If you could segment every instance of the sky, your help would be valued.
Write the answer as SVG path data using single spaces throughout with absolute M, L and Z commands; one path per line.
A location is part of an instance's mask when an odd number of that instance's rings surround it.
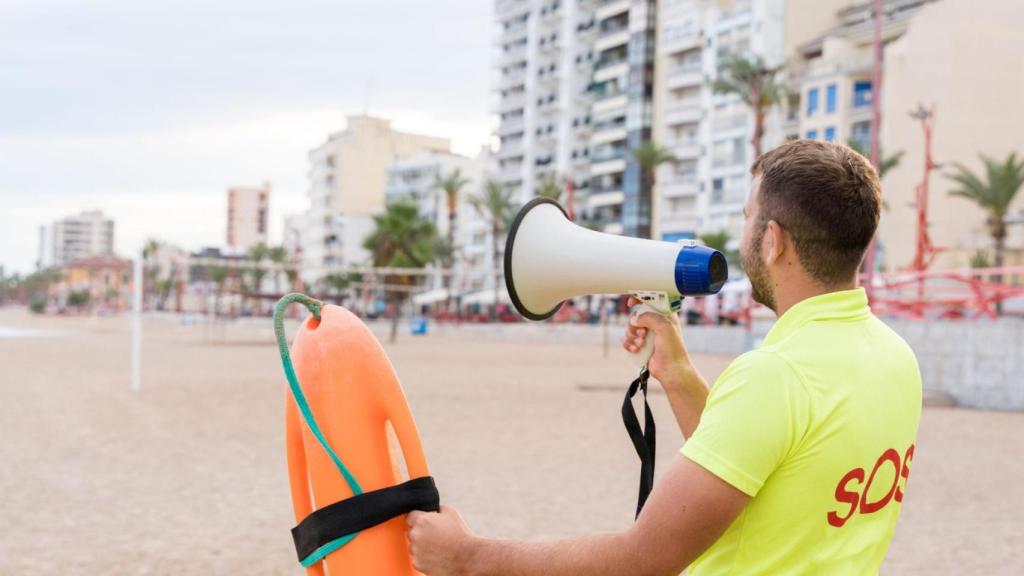
M 100 209 L 115 219 L 115 252 L 130 256 L 150 237 L 191 249 L 224 243 L 226 232 L 226 191 L 229 186 L 271 183 L 270 241 L 280 242 L 283 217 L 307 207 L 307 152 L 344 127 L 346 115 L 366 112 L 391 119 L 398 129 L 452 138 L 454 151 L 474 155 L 489 139 L 495 122 L 491 116 L 492 2 L 488 0 L 176 1 L 0 0 L 0 264 L 8 270 L 31 272 L 39 255 L 39 226 L 86 209 Z

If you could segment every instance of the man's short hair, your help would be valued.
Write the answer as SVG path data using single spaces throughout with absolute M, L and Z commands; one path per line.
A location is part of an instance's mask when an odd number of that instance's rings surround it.
M 866 158 L 846 146 L 810 140 L 796 140 L 782 145 L 768 152 L 756 160 L 751 169 L 752 175 L 761 177 L 759 207 L 761 227 L 774 220 L 793 237 L 799 262 L 812 277 L 827 286 L 847 281 L 856 274 L 877 228 L 880 214 L 880 186 L 876 171 Z

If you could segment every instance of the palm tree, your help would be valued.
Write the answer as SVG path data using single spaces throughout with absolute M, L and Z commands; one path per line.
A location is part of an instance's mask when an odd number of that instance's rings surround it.
M 445 177 L 439 173 L 435 178 L 434 187 L 445 192 L 448 214 L 448 227 L 446 239 L 444 266 L 450 270 L 454 264 L 455 256 L 455 232 L 459 193 L 464 186 L 469 183 L 469 179 L 462 176 L 460 169 L 456 168 Z M 444 286 L 446 290 L 449 286 L 451 281 L 450 275 L 445 274 L 444 279 Z
M 496 318 L 497 310 L 499 289 L 503 267 L 500 263 L 500 240 L 503 236 L 515 214 L 515 208 L 512 198 L 512 192 L 504 187 L 501 183 L 492 180 L 485 183 L 482 195 L 471 197 L 470 202 L 478 214 L 489 222 L 491 228 L 493 261 L 495 269 L 495 283 L 494 287 L 495 297 L 492 318 Z
M 228 277 L 228 268 L 222 265 L 216 265 L 208 267 L 208 278 L 216 285 L 216 289 L 214 301 L 214 317 L 219 316 L 220 300 L 223 293 L 226 281 Z
M 550 199 L 559 202 L 563 193 L 563 188 L 553 179 L 548 178 L 544 180 L 540 185 L 536 193 L 536 196 Z
M 735 56 L 727 59 L 721 74 L 715 80 L 712 86 L 714 92 L 724 94 L 738 94 L 741 99 L 754 113 L 754 129 L 751 139 L 755 159 L 762 154 L 761 142 L 764 132 L 764 124 L 767 110 L 781 101 L 785 94 L 785 88 L 775 79 L 782 67 L 768 67 L 760 57 L 749 60 L 741 56 Z
M 275 294 L 282 294 L 280 283 L 281 275 L 281 269 L 283 268 L 287 258 L 287 253 L 283 245 L 278 245 L 269 248 L 267 254 L 268 258 L 275 266 L 273 274 Z
M 262 288 L 262 282 L 267 272 L 262 267 L 262 262 L 269 254 L 269 249 L 264 243 L 259 243 L 249 248 L 248 257 L 254 266 L 249 271 L 252 282 L 250 287 L 256 295 L 258 309 L 262 308 L 262 302 L 259 298 Z
M 879 151 L 880 162 L 879 171 L 879 178 L 882 179 L 891 170 L 898 166 L 905 152 L 901 151 L 887 157 L 881 149 Z M 870 157 L 870 151 L 865 149 L 861 142 L 850 139 L 847 144 L 850 148 L 865 157 Z
M 142 255 L 144 266 L 144 281 L 143 285 L 146 298 L 150 297 L 157 294 L 157 283 L 159 271 L 159 263 L 157 260 L 158 255 L 162 247 L 162 243 L 154 238 L 150 238 L 145 241 Z
M 728 231 L 723 230 L 718 232 L 707 232 L 700 235 L 699 239 L 704 245 L 719 251 L 725 256 L 728 264 L 731 267 L 738 265 L 740 261 L 738 250 L 728 250 L 727 247 L 731 237 Z
M 374 267 L 421 268 L 434 261 L 438 253 L 439 240 L 435 225 L 421 217 L 416 206 L 407 202 L 397 202 L 386 206 L 384 213 L 373 217 L 375 228 L 364 241 L 364 248 L 370 252 Z M 408 295 L 406 291 L 392 290 L 389 297 L 393 308 L 390 342 L 396 341 L 400 311 Z M 397 284 L 403 286 L 412 286 L 416 277 L 407 274 L 397 275 L 384 275 L 384 284 Z
M 955 173 L 945 176 L 960 186 L 950 191 L 948 195 L 965 198 L 971 200 L 988 213 L 987 224 L 989 232 L 993 240 L 994 267 L 1001 268 L 1004 264 L 1005 241 L 1007 234 L 1006 215 L 1016 195 L 1024 184 L 1024 158 L 1018 160 L 1015 153 L 1011 153 L 1002 163 L 984 154 L 979 155 L 985 167 L 985 174 L 981 178 L 961 163 L 954 163 Z M 994 274 L 993 282 L 1002 283 L 1002 274 Z M 996 309 L 997 315 L 1002 313 L 1001 302 L 997 302 Z
M 676 158 L 668 150 L 651 141 L 645 141 L 631 151 L 640 168 L 642 197 L 650 202 L 653 197 L 653 191 L 655 180 L 655 175 L 657 167 L 665 163 L 676 163 Z M 650 237 L 650 225 L 645 229 L 637 231 L 639 236 Z

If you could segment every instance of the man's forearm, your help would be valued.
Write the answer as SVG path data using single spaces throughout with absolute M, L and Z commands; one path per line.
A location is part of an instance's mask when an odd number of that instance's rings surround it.
M 590 576 L 634 574 L 643 573 L 638 570 L 642 558 L 628 533 L 607 533 L 547 542 L 529 542 L 483 539 L 474 539 L 466 556 L 467 566 L 466 576 L 575 576 L 583 574 Z
M 707 382 L 688 359 L 674 370 L 661 383 L 667 395 L 670 405 L 684 438 L 689 438 L 696 429 L 708 397 L 709 389 Z

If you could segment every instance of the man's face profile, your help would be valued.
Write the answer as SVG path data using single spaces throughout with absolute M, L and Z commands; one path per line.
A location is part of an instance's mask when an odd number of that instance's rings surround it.
M 768 223 L 763 221 L 760 215 L 760 186 L 761 178 L 757 175 L 752 181 L 751 190 L 744 208 L 744 216 L 745 222 L 741 238 L 740 253 L 741 264 L 751 283 L 753 300 L 775 311 L 776 307 L 773 281 L 764 260 L 762 252 L 762 241 Z

